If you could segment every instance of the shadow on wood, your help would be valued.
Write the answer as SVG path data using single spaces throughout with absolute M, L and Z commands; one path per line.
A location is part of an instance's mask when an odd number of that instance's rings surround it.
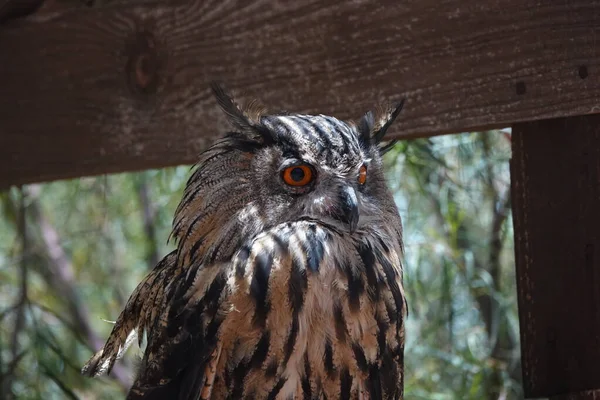
M 574 393 L 600 388 L 600 115 L 594 115 L 516 124 L 513 131 L 513 155 L 511 170 L 519 310 L 520 319 L 524 389 L 527 397 L 537 397 L 573 394 L 569 397 L 556 397 L 563 399 L 592 399 L 587 395 Z

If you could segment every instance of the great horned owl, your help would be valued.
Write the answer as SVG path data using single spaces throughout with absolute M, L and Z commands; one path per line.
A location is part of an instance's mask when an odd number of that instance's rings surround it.
M 148 341 L 138 374 L 127 399 L 403 399 L 404 320 L 407 311 L 402 283 L 402 234 L 400 217 L 384 178 L 381 155 L 390 146 L 383 143 L 384 134 L 401 109 L 402 103 L 376 114 L 369 112 L 355 124 L 324 115 L 270 114 L 256 106 L 241 108 L 218 84 L 211 87 L 234 129 L 202 154 L 175 214 L 172 233 L 178 248 L 166 256 L 136 288 L 117 321 L 106 344 L 85 366 L 82 373 L 93 376 L 109 371 L 136 336 L 141 343 L 145 332 Z

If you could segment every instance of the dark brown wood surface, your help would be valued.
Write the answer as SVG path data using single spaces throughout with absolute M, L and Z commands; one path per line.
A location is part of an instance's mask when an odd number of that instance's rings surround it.
M 320 1 L 241 1 L 221 0 L 110 6 L 93 9 L 58 10 L 47 8 L 26 18 L 6 22 L 0 28 L 0 188 L 12 184 L 158 167 L 195 162 L 198 153 L 224 130 L 223 121 L 208 91 L 209 80 L 224 80 L 232 89 L 242 89 L 251 97 L 258 97 L 275 109 L 328 113 L 342 117 L 357 117 L 377 103 L 406 97 L 405 109 L 391 132 L 396 136 L 407 138 L 509 125 L 513 122 L 600 112 L 600 0 L 494 0 Z
M 0 0 L 0 23 L 12 18 L 18 18 L 24 16 L 33 12 L 42 4 L 43 0 Z
M 551 396 L 600 389 L 600 115 L 556 119 L 514 125 L 513 133 L 513 155 L 511 166 L 513 209 L 523 373 L 525 394 L 530 398 Z
M 587 391 L 556 396 L 552 396 L 549 400 L 600 400 L 600 390 L 594 390 L 592 391 Z

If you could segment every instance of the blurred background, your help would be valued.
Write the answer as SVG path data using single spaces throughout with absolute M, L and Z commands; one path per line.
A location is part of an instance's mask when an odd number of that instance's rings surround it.
M 137 282 L 174 246 L 167 244 L 172 218 L 190 172 L 190 165 L 181 167 L 79 179 L 15 188 L 0 194 L 0 399 L 122 399 L 141 351 L 134 345 L 109 377 L 91 379 L 82 377 L 79 372 L 85 361 L 102 345 L 120 311 Z M 410 314 L 407 326 L 405 399 L 522 399 L 519 341 L 509 175 L 510 129 L 438 137 L 399 142 L 386 156 L 387 176 L 403 220 L 406 246 L 405 285 Z

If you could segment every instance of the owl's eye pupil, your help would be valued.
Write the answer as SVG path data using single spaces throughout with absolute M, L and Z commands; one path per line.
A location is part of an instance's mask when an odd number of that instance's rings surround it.
M 300 182 L 304 179 L 305 175 L 305 174 L 302 168 L 296 167 L 291 170 L 290 175 L 293 181 Z

